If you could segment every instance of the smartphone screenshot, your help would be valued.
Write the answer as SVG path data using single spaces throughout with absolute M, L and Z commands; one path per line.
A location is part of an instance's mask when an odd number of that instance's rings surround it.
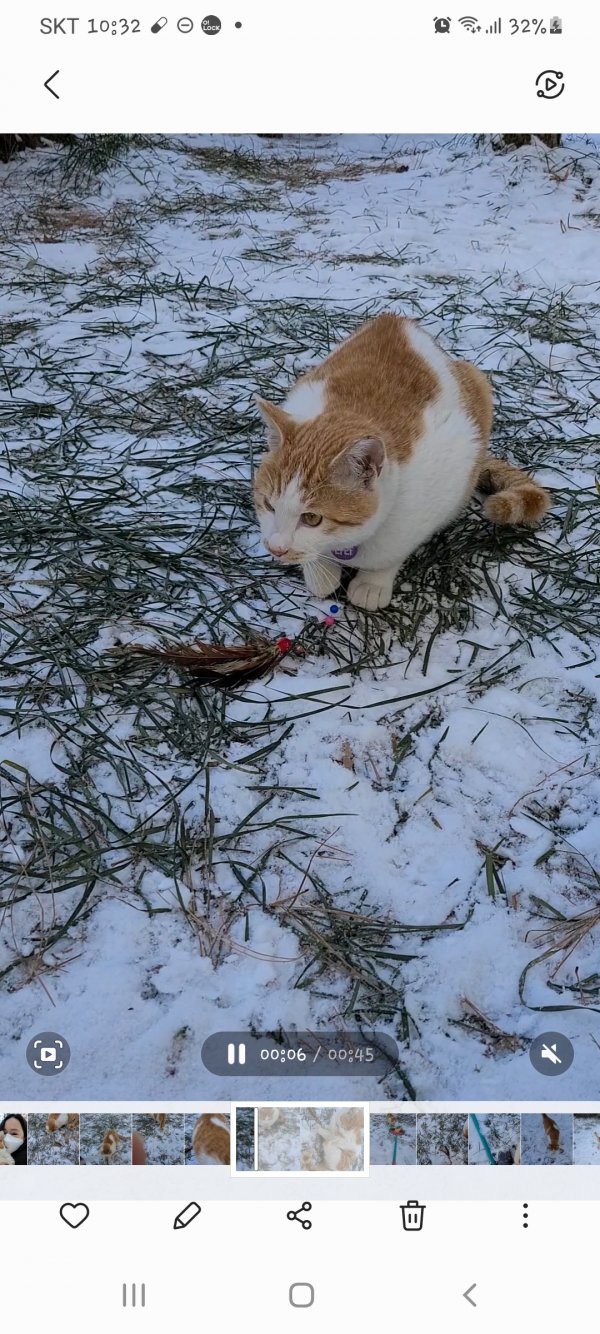
M 596 89 L 600 18 L 575 0 L 561 13 L 498 4 L 475 14 L 416 5 L 225 0 L 213 14 L 186 0 L 120 7 L 103 0 L 63 11 L 29 0 L 1 16 L 0 124 L 0 1219 L 7 1246 L 0 1287 L 2 1324 L 75 1334 L 83 1327 L 160 1334 L 168 1326 L 303 1331 L 417 1329 L 591 1329 L 597 1307 L 596 1252 L 600 1221 L 600 116 Z

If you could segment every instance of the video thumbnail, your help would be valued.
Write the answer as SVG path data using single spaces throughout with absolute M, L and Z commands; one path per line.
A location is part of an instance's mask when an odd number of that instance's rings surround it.
M 599 566 L 598 407 L 600 164 L 599 139 L 488 136 L 80 136 L 0 141 L 0 345 L 0 568 L 2 695 L 0 914 L 1 1074 L 13 1101 L 40 1098 L 153 1100 L 382 1101 L 556 1098 L 556 1083 L 528 1058 L 533 1039 L 556 1030 L 575 1050 L 560 1098 L 595 1098 L 600 1074 Z M 29 1121 L 29 1159 L 170 1162 L 219 1158 L 219 1124 L 81 1114 L 79 1127 Z M 210 1034 L 264 1034 L 284 1048 L 297 1032 L 327 1032 L 352 1045 L 379 1032 L 398 1045 L 375 1077 L 354 1057 L 334 1080 L 311 1080 L 309 1064 L 256 1078 L 203 1065 L 202 1048 Z M 377 1151 L 394 1163 L 415 1152 L 418 1162 L 517 1153 L 510 1116 L 476 1128 L 461 1114 L 454 1125 L 380 1126 Z M 549 1160 L 551 1135 L 538 1116 L 523 1133 L 523 1161 Z M 25 1128 L 13 1116 L 1 1150 L 18 1159 Z M 57 1079 L 50 1075 L 53 1031 L 68 1043 Z M 42 1035 L 47 1069 L 26 1060 L 34 1036 Z M 556 1114 L 563 1161 L 574 1149 Z

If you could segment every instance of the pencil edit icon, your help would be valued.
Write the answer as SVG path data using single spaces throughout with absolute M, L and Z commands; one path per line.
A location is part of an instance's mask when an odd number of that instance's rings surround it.
M 190 1202 L 175 1218 L 173 1226 L 176 1231 L 187 1227 L 201 1212 L 201 1206 L 195 1202 Z

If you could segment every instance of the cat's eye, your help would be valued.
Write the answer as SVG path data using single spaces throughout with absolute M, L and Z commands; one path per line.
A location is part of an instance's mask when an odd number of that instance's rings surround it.
M 273 513 L 274 512 L 274 508 L 269 501 L 265 498 L 264 498 L 263 502 L 265 507 L 268 511 Z
M 322 521 L 322 515 L 319 515 L 312 512 L 305 512 L 301 514 L 301 522 L 306 525 L 312 527 L 316 527 L 320 525 Z

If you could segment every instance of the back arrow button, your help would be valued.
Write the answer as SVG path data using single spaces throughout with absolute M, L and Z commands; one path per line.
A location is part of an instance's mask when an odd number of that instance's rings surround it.
M 473 1292 L 477 1285 L 478 1284 L 474 1283 L 462 1294 L 465 1299 L 475 1308 L 478 1304 L 474 1301 L 470 1295 Z
M 60 71 L 56 70 L 53 74 L 49 76 L 47 80 L 45 81 L 44 86 L 58 101 L 59 99 L 59 94 L 50 86 L 53 80 L 56 78 Z

